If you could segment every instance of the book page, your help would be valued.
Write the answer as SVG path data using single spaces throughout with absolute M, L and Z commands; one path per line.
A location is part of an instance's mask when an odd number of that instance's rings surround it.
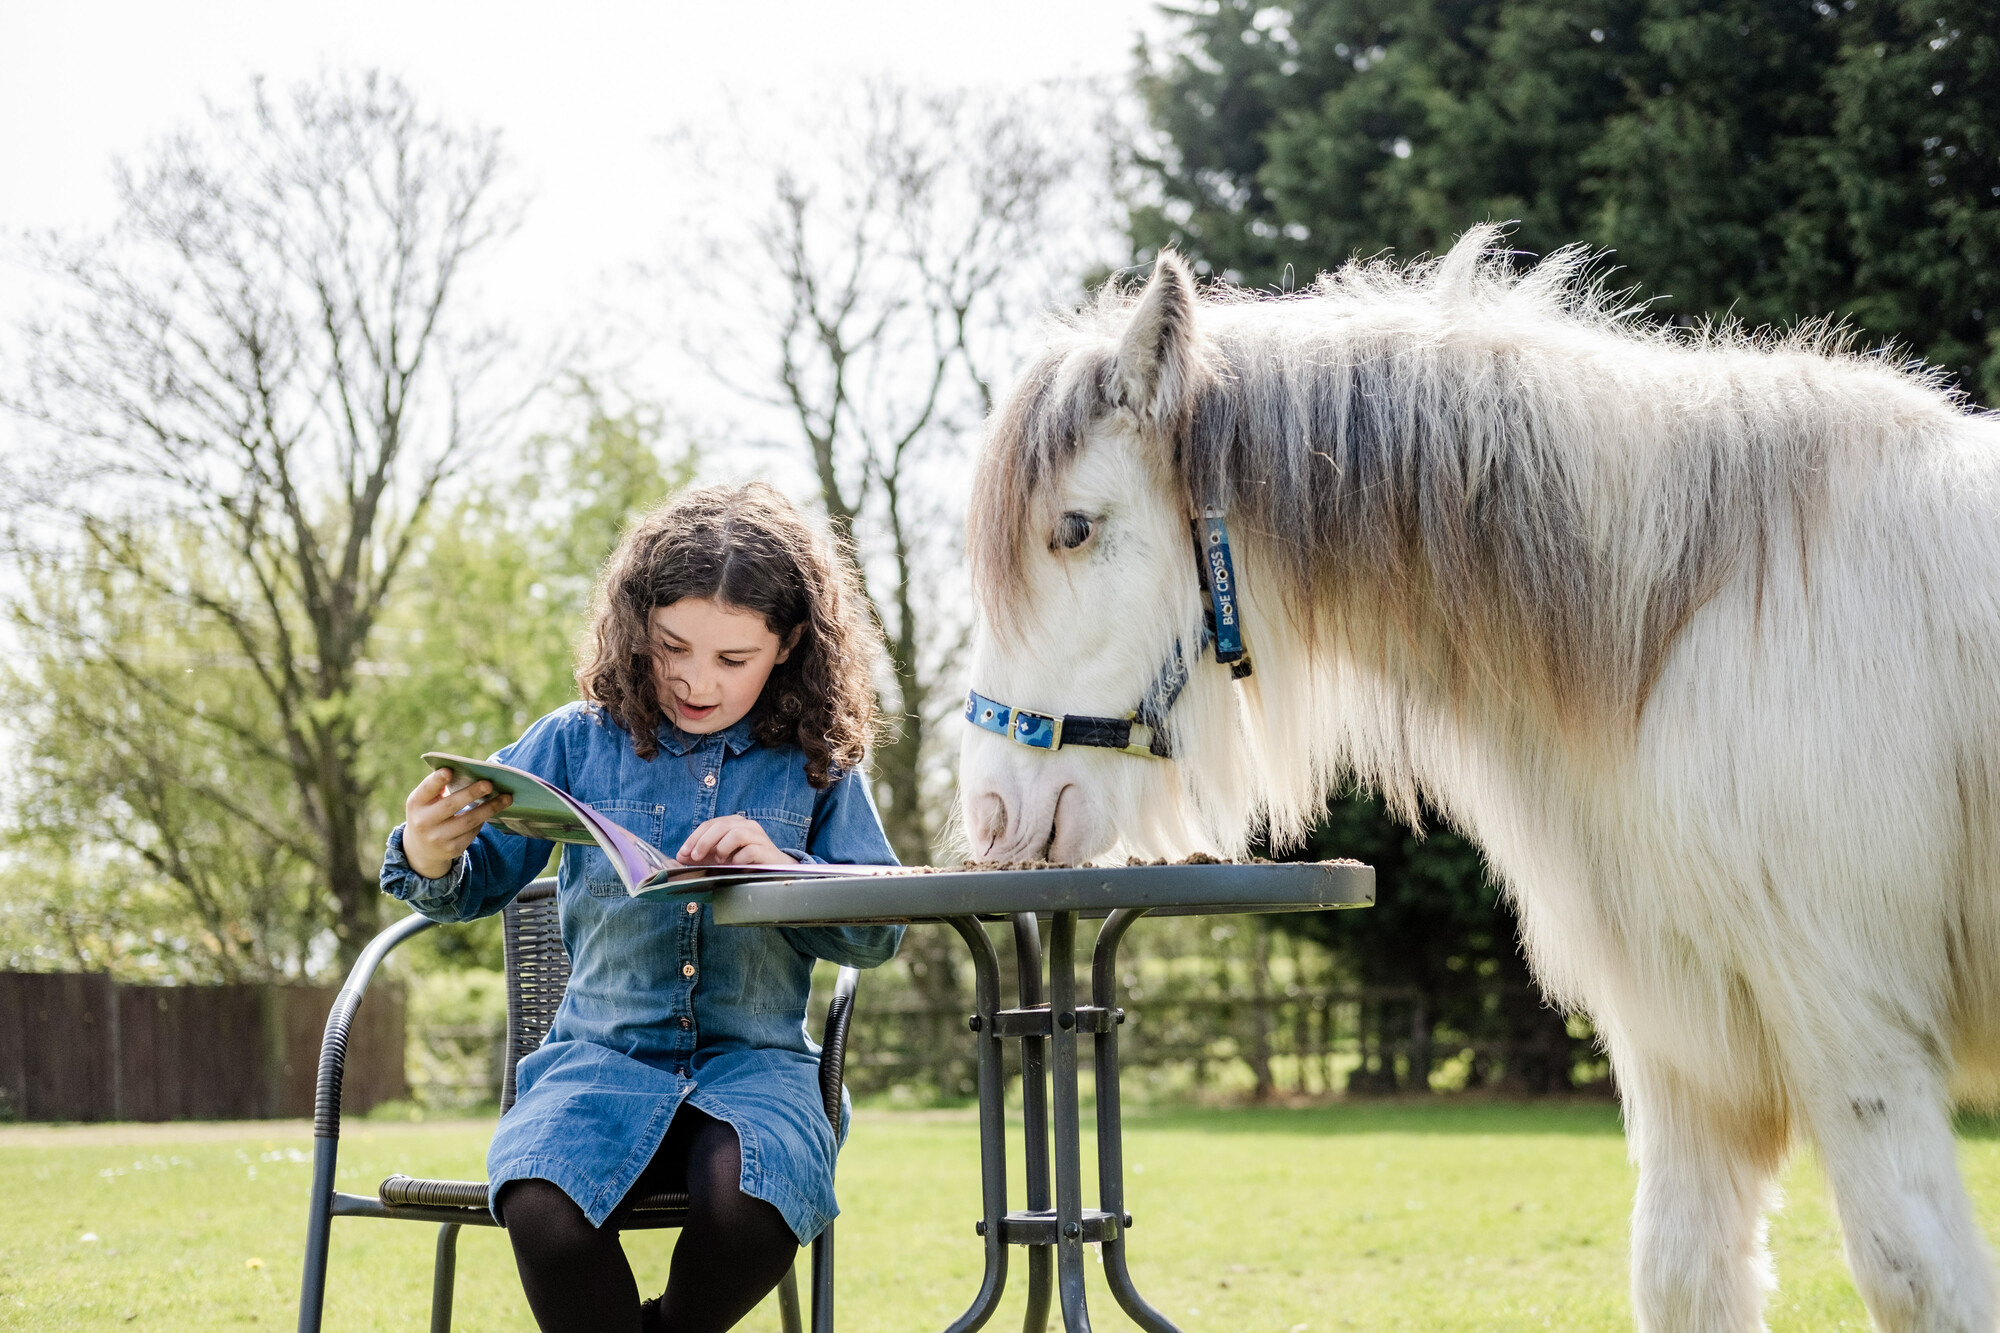
M 579 813 L 598 835 L 597 841 L 610 858 L 629 894 L 659 871 L 677 864 L 651 844 L 585 804 L 570 798 Z
M 659 849 L 565 791 L 527 771 L 491 761 L 433 752 L 422 757 L 435 768 L 449 768 L 458 780 L 448 791 L 459 791 L 479 780 L 491 781 L 495 790 L 514 797 L 514 804 L 490 820 L 491 825 L 522 837 L 600 847 L 628 892 L 678 864 Z
M 448 792 L 456 792 L 482 780 L 492 782 L 495 792 L 512 796 L 513 804 L 489 821 L 496 827 L 522 837 L 586 845 L 597 842 L 587 822 L 576 813 L 574 799 L 536 775 L 505 764 L 432 751 L 422 756 L 432 767 L 450 769 L 455 779 Z
M 739 865 L 671 866 L 633 892 L 671 896 L 684 894 L 695 895 L 710 889 L 742 882 L 878 876 L 921 873 L 923 868 L 891 865 L 798 863 L 793 865 Z

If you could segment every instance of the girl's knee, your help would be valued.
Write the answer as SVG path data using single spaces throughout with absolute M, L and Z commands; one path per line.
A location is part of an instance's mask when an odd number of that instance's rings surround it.
M 592 1225 L 584 1211 L 558 1186 L 544 1179 L 524 1179 L 507 1182 L 498 1196 L 498 1215 L 516 1249 L 529 1249 L 539 1253 L 558 1253 L 594 1247 L 601 1242 L 600 1229 Z
M 742 1191 L 734 1182 L 727 1191 L 718 1191 L 707 1212 L 715 1224 L 749 1248 L 796 1249 L 798 1243 L 783 1215 L 775 1205 Z

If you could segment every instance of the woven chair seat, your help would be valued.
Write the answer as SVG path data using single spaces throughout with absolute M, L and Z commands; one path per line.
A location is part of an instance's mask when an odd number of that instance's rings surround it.
M 487 1182 L 420 1179 L 398 1173 L 382 1180 L 377 1195 L 385 1206 L 413 1205 L 433 1207 L 459 1207 L 484 1211 L 489 1208 L 489 1187 Z M 632 1212 L 685 1214 L 690 1204 L 689 1195 L 683 1191 L 660 1191 L 637 1198 L 631 1205 Z

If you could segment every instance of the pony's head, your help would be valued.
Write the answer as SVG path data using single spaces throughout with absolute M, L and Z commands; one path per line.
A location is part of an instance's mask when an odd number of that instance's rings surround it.
M 1165 253 L 1138 299 L 1111 294 L 1066 327 L 995 414 L 969 507 L 968 534 L 980 621 L 971 677 L 985 715 L 966 728 L 961 771 L 965 826 L 973 854 L 982 859 L 1088 859 L 1114 849 L 1158 855 L 1241 848 L 1258 792 L 1237 729 L 1229 672 L 1199 650 L 1208 595 L 1189 526 L 1198 509 L 1175 451 L 1221 370 L 1198 330 L 1193 280 L 1179 257 Z M 1036 715 L 1134 721 L 1129 751 L 1074 742 L 1038 749 L 1005 734 L 1009 716 L 986 700 Z M 1022 730 L 1053 740 L 1042 717 L 1029 717 Z

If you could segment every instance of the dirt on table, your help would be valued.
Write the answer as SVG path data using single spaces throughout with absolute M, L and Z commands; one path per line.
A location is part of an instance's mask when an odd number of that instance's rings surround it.
M 1195 853 L 1178 860 L 1128 858 L 1121 868 L 1159 867 L 1189 865 L 1250 865 L 1305 864 L 1352 866 L 1362 864 L 1347 857 L 1312 863 L 1286 863 L 1258 857 L 1234 861 L 1202 853 Z M 925 873 L 943 873 L 1067 869 L 1100 869 L 1108 867 L 1086 863 L 1074 863 L 1033 860 L 1018 861 L 968 861 L 958 866 L 942 867 L 914 867 Z

